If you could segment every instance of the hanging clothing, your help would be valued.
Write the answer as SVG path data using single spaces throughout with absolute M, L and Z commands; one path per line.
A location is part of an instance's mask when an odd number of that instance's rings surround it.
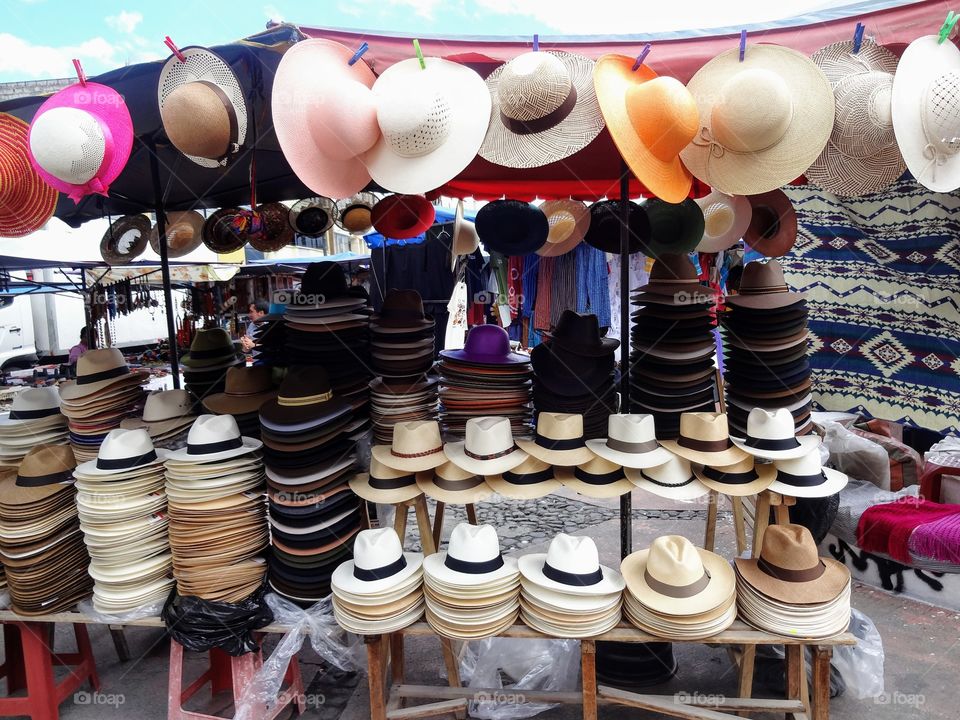
M 611 311 L 608 284 L 608 268 L 604 252 L 584 243 L 580 243 L 571 254 L 575 255 L 576 267 L 576 283 L 577 301 L 576 310 L 580 313 L 592 313 L 597 316 L 600 327 L 609 327 L 611 319 Z
M 610 323 L 607 337 L 624 340 L 621 336 L 621 289 L 620 276 L 621 272 L 620 255 L 607 254 L 608 276 L 608 293 L 610 305 Z M 647 283 L 649 276 L 646 256 L 641 253 L 629 254 L 629 289 L 633 290 Z M 632 310 L 628 305 L 627 312 Z
M 577 306 L 577 291 L 576 282 L 577 278 L 576 259 L 574 252 L 569 252 L 556 258 L 556 262 L 551 289 L 551 306 L 550 310 L 551 326 L 556 326 L 563 311 L 568 309 L 575 310 Z
M 534 328 L 541 331 L 550 330 L 551 324 L 552 291 L 554 279 L 554 272 L 557 259 L 552 257 L 540 257 L 538 262 L 539 270 L 536 285 L 537 289 L 534 313 Z

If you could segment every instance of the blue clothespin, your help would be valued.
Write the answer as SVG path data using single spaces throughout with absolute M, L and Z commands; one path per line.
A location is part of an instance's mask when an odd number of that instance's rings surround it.
M 348 62 L 348 65 L 352 66 L 369 50 L 369 46 L 367 42 L 363 42 L 358 48 Z
M 533 38 L 533 46 L 532 48 L 534 52 L 539 51 L 539 35 L 534 33 Z
M 742 62 L 744 61 L 745 51 L 746 47 L 747 31 L 746 29 L 742 29 L 740 34 L 739 53 L 739 61 Z
M 865 25 L 859 22 L 857 22 L 853 40 L 853 53 L 855 54 L 859 52 L 861 48 L 864 33 L 865 29 Z
M 643 48 L 641 52 L 637 57 L 632 69 L 634 72 L 638 70 L 644 62 L 645 59 L 649 53 L 651 48 L 651 44 L 647 43 Z

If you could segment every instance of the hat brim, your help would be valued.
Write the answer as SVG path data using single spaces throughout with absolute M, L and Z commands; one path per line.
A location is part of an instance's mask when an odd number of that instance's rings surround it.
M 850 572 L 844 564 L 830 558 L 820 557 L 820 561 L 824 566 L 824 572 L 815 580 L 801 583 L 784 581 L 773 577 L 759 568 L 759 558 L 755 559 L 736 558 L 734 561 L 740 578 L 761 594 L 780 602 L 804 604 L 824 603 L 836 599 L 844 590 L 850 582 Z
M 155 449 L 157 458 L 148 463 L 131 468 L 115 469 L 102 469 L 98 468 L 96 459 L 85 462 L 78 465 L 75 471 L 76 474 L 82 477 L 103 476 L 112 476 L 127 473 L 141 473 L 148 468 L 162 466 L 163 462 L 168 458 L 169 451 L 161 449 Z M 161 471 L 163 467 L 158 467 Z
M 502 457 L 493 458 L 488 460 L 478 460 L 467 455 L 464 441 L 448 443 L 444 444 L 444 452 L 447 458 L 456 466 L 468 472 L 479 475 L 488 476 L 498 475 L 511 470 L 523 463 L 528 458 L 527 453 L 518 447 Z
M 447 462 L 448 458 L 443 450 L 421 457 L 405 458 L 396 456 L 391 453 L 391 445 L 377 445 L 370 450 L 373 457 L 387 467 L 392 469 L 409 472 L 421 472 L 431 470 Z
M 416 481 L 404 487 L 392 489 L 379 489 L 372 486 L 369 481 L 369 474 L 360 474 L 351 479 L 348 484 L 355 494 L 366 501 L 387 504 L 392 504 L 409 501 L 423 494 L 421 489 Z M 417 473 L 421 475 L 426 473 Z
M 696 548 L 704 568 L 709 577 L 707 585 L 698 593 L 690 597 L 674 597 L 661 594 L 650 587 L 646 580 L 646 570 L 650 552 L 648 548 L 630 554 L 621 562 L 621 569 L 628 591 L 645 607 L 659 613 L 680 616 L 695 615 L 712 611 L 731 599 L 736 594 L 736 576 L 733 568 L 727 560 L 712 552 Z
M 695 500 L 709 493 L 709 489 L 694 476 L 692 480 L 682 485 L 672 486 L 665 486 L 651 482 L 642 476 L 640 469 L 625 468 L 625 474 L 638 488 L 659 497 L 684 501 Z
M 821 440 L 820 435 L 809 435 L 797 437 L 798 446 L 794 448 L 783 450 L 770 450 L 760 449 L 752 447 L 747 443 L 745 438 L 738 438 L 731 436 L 731 442 L 749 454 L 755 457 L 771 460 L 786 459 L 793 459 L 801 457 L 807 454 L 812 450 L 820 446 Z
M 735 497 L 743 497 L 753 495 L 769 488 L 774 479 L 776 471 L 772 464 L 756 464 L 754 470 L 758 478 L 748 483 L 724 483 L 710 478 L 704 472 L 704 466 L 696 464 L 692 466 L 693 475 L 704 485 L 710 489 L 725 495 Z M 722 466 L 714 469 L 722 470 Z
M 148 373 L 137 370 L 132 370 L 117 377 L 91 383 L 79 384 L 77 380 L 69 380 L 62 383 L 59 387 L 60 397 L 66 401 L 73 401 L 88 397 L 109 387 L 126 383 L 132 385 L 136 385 L 146 381 Z
M 706 196 L 695 200 L 705 214 L 705 225 L 703 237 L 695 249 L 699 252 L 714 253 L 726 250 L 736 245 L 743 237 L 749 226 L 752 215 L 752 207 L 746 196 L 730 196 L 715 190 Z M 729 203 L 734 214 L 734 221 L 724 234 L 710 235 L 706 221 L 706 212 L 715 200 L 717 195 L 722 196 L 724 202 Z
M 749 457 L 741 448 L 734 446 L 718 452 L 703 452 L 690 449 L 679 444 L 679 440 L 664 440 L 660 442 L 664 448 L 693 463 L 715 467 L 730 466 Z
M 264 403 L 276 398 L 277 394 L 276 389 L 248 395 L 233 395 L 226 393 L 213 394 L 202 399 L 203 406 L 208 410 L 216 414 L 225 415 L 238 415 L 258 412 Z
M 602 576 L 600 582 L 588 586 L 570 585 L 562 584 L 545 576 L 543 570 L 547 556 L 545 552 L 521 556 L 518 560 L 518 567 L 523 578 L 541 588 L 563 594 L 586 596 L 595 596 L 620 593 L 625 585 L 620 573 L 608 567 L 600 565 Z M 558 605 L 562 603 L 562 597 L 557 597 Z
M 801 498 L 816 498 L 829 497 L 841 491 L 848 483 L 848 475 L 833 469 L 823 467 L 824 482 L 814 486 L 796 486 L 774 479 L 768 489 L 774 492 L 787 496 Z
M 490 497 L 494 491 L 486 481 L 462 490 L 451 490 L 435 485 L 435 474 L 428 474 L 417 477 L 417 485 L 426 497 L 451 505 L 457 505 L 476 504 Z
M 666 463 L 671 457 L 670 453 L 662 447 L 643 453 L 628 453 L 612 449 L 607 446 L 607 438 L 586 439 L 586 446 L 596 455 L 625 468 L 640 469 L 655 467 Z
M 548 479 L 534 483 L 524 484 L 512 483 L 505 479 L 502 474 L 486 476 L 486 483 L 492 491 L 503 497 L 520 500 L 537 499 L 551 494 L 562 487 L 562 483 L 555 479 Z
M 503 565 L 498 569 L 488 573 L 474 574 L 458 572 L 450 569 L 444 563 L 447 557 L 448 552 L 440 552 L 427 556 L 424 560 L 424 574 L 443 583 L 463 587 L 480 587 L 497 583 L 512 576 L 518 576 L 518 560 L 511 557 L 503 557 Z
M 723 300 L 728 305 L 737 308 L 743 307 L 748 309 L 769 310 L 783 308 L 797 304 L 806 299 L 806 293 L 790 291 L 768 293 L 728 295 Z
M 557 466 L 573 466 L 585 464 L 593 458 L 593 453 L 586 445 L 582 447 L 568 450 L 549 450 L 537 444 L 534 440 L 516 439 L 517 446 L 527 454 L 543 462 Z
M 359 580 L 353 574 L 355 566 L 354 560 L 349 560 L 343 563 L 336 568 L 330 578 L 331 585 L 350 593 L 358 595 L 381 593 L 401 584 L 408 578 L 420 570 L 423 565 L 424 557 L 422 553 L 404 552 L 403 556 L 406 562 L 405 567 L 399 572 L 384 579 L 368 581 Z

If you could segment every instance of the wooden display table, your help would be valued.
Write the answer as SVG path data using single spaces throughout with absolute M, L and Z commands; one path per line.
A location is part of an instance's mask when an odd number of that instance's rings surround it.
M 595 657 L 597 641 L 637 643 L 664 642 L 663 638 L 648 634 L 630 625 L 623 624 L 604 634 L 581 641 L 582 691 L 518 691 L 526 701 L 583 705 L 584 720 L 596 720 L 598 703 L 617 704 L 641 708 L 675 717 L 699 720 L 731 720 L 741 713 L 776 712 L 798 720 L 825 720 L 829 719 L 830 661 L 833 646 L 856 644 L 856 638 L 847 632 L 829 639 L 812 641 L 775 635 L 756 630 L 737 620 L 731 628 L 706 640 L 688 641 L 700 644 L 754 647 L 758 645 L 784 645 L 786 651 L 787 699 L 729 698 L 703 695 L 702 688 L 690 693 L 688 702 L 681 701 L 680 696 L 640 694 L 597 685 Z M 452 713 L 462 716 L 466 711 L 469 699 L 481 694 L 495 697 L 510 691 L 499 688 L 472 688 L 414 685 L 404 683 L 403 640 L 405 636 L 436 636 L 434 629 L 422 621 L 399 632 L 385 635 L 366 636 L 371 720 L 409 720 Z M 809 701 L 801 687 L 806 685 L 802 650 L 809 645 L 813 653 L 813 681 Z M 497 637 L 544 639 L 544 635 L 524 625 L 514 625 Z M 404 706 L 406 698 L 433 699 L 429 704 Z M 390 648 L 393 652 L 390 687 L 386 683 L 386 668 Z M 697 701 L 709 703 L 709 707 L 695 705 Z

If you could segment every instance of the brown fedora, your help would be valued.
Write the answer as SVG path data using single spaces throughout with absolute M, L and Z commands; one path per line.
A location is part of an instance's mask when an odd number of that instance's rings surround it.
M 433 319 L 424 313 L 422 298 L 416 290 L 399 290 L 395 289 L 389 291 L 384 299 L 380 313 L 370 317 L 370 325 L 384 332 L 383 328 L 406 332 L 413 330 L 430 327 L 434 325 Z
M 255 366 L 251 367 L 232 367 L 227 369 L 224 392 L 210 395 L 202 400 L 204 407 L 211 412 L 218 414 L 227 414 L 236 415 L 257 412 L 264 403 L 276 397 L 277 392 L 273 385 L 271 368 L 267 366 Z
M 747 229 L 744 234 L 744 242 L 750 248 L 768 257 L 780 257 L 786 255 L 795 244 L 798 230 L 796 212 L 790 200 L 782 190 L 777 189 L 763 194 L 750 196 L 748 198 L 752 207 L 752 216 Z
M 765 262 L 757 261 L 748 263 L 743 271 L 739 295 L 728 296 L 725 301 L 729 305 L 739 308 L 758 309 L 777 309 L 798 303 L 805 299 L 805 294 L 791 291 L 785 281 L 782 267 L 777 260 L 771 259 Z

